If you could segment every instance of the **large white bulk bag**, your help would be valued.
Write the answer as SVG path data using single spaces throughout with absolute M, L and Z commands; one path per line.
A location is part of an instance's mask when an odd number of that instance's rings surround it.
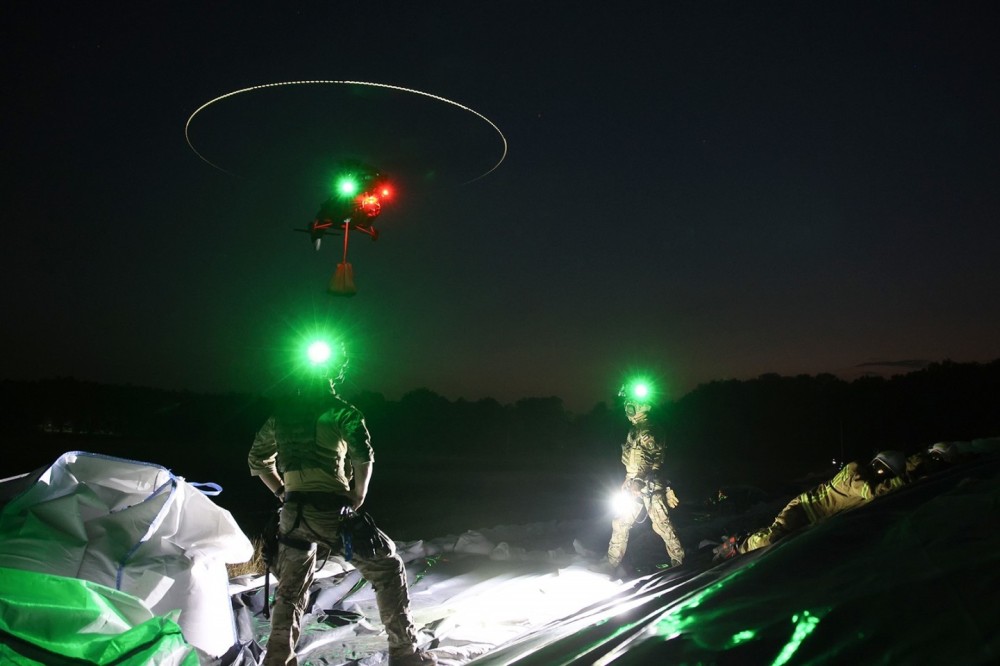
M 83 579 L 123 591 L 139 599 L 157 616 L 179 609 L 178 622 L 187 641 L 212 656 L 222 656 L 237 640 L 229 593 L 226 563 L 246 562 L 253 556 L 253 546 L 231 516 L 191 484 L 159 465 L 83 452 L 69 452 L 38 476 L 37 481 L 3 507 L 0 517 L 0 566 Z

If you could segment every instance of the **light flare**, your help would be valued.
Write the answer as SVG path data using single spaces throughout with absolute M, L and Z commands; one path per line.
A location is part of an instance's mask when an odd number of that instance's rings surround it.
M 315 341 L 309 345 L 307 352 L 308 356 L 312 364 L 323 364 L 331 358 L 331 347 L 324 341 Z
M 617 517 L 628 515 L 634 510 L 638 500 L 631 494 L 622 489 L 611 496 L 609 501 L 613 515 Z

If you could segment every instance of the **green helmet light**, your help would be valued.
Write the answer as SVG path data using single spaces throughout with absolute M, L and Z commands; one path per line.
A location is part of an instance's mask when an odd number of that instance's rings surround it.
M 618 395 L 625 400 L 631 402 L 643 404 L 650 404 L 654 402 L 657 396 L 657 392 L 653 384 L 644 378 L 635 378 L 626 382 L 621 388 Z
M 336 334 L 317 332 L 311 336 L 301 339 L 296 354 L 297 371 L 302 381 L 310 382 L 317 378 L 323 378 L 336 382 L 343 381 L 348 359 L 346 347 L 342 339 Z
M 320 365 L 326 363 L 331 358 L 331 350 L 330 346 L 326 341 L 318 340 L 311 343 L 307 349 L 307 355 L 310 361 L 314 365 Z

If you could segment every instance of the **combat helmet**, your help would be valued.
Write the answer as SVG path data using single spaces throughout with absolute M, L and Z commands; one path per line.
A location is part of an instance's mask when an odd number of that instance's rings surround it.
M 638 379 L 622 385 L 617 396 L 623 401 L 623 405 L 626 415 L 630 422 L 634 424 L 645 418 L 652 407 L 654 402 L 655 394 L 650 384 L 644 380 Z
M 952 442 L 942 442 L 934 443 L 928 450 L 928 454 L 933 458 L 947 463 L 951 463 L 957 458 L 958 454 L 957 446 Z
M 902 452 L 894 450 L 886 450 L 878 453 L 869 464 L 879 476 L 886 478 L 902 477 L 906 471 L 906 458 Z

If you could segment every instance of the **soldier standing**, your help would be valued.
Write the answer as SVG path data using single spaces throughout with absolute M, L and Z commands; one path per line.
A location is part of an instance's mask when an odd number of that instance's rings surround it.
M 663 540 L 672 566 L 679 566 L 684 561 L 684 550 L 674 530 L 669 515 L 669 510 L 680 504 L 675 494 L 661 475 L 665 446 L 654 436 L 649 416 L 653 401 L 649 386 L 642 381 L 622 387 L 619 396 L 624 398 L 624 410 L 631 426 L 623 445 L 621 459 L 626 471 L 626 475 L 621 492 L 632 499 L 613 521 L 611 538 L 608 546 L 607 563 L 612 568 L 618 568 L 626 552 L 630 530 L 644 511 L 648 514 L 653 529 Z
M 435 655 L 416 648 L 417 636 L 410 614 L 405 568 L 392 540 L 377 528 L 366 514 L 356 513 L 365 500 L 375 460 L 363 414 L 336 394 L 336 383 L 343 379 L 347 363 L 345 350 L 341 344 L 332 362 L 328 346 L 325 353 L 310 351 L 310 356 L 316 355 L 314 374 L 304 372 L 298 390 L 280 403 L 256 436 L 247 458 L 250 469 L 283 503 L 280 516 L 278 553 L 275 568 L 278 581 L 264 666 L 298 665 L 295 651 L 313 577 L 319 547 L 350 560 L 375 590 L 379 613 L 388 636 L 390 666 L 424 666 L 437 664 Z

